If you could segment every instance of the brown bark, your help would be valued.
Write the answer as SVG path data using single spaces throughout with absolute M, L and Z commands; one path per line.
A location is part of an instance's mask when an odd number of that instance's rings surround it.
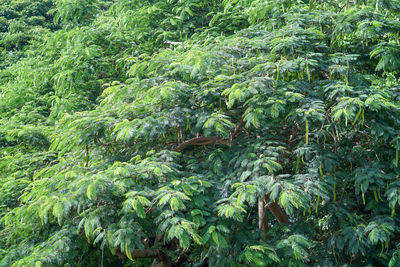
M 262 240 L 267 240 L 268 236 L 267 237 L 268 227 L 268 208 L 280 224 L 284 224 L 285 225 L 290 224 L 289 218 L 285 212 L 277 203 L 273 202 L 272 202 L 268 204 L 269 200 L 269 194 L 263 197 L 259 197 L 258 200 L 258 224 L 259 228 L 263 233 Z
M 259 228 L 262 232 L 263 233 L 261 239 L 265 241 L 268 237 L 267 238 L 268 226 L 268 209 L 264 200 L 264 198 L 260 197 L 258 199 L 258 224 Z
M 131 251 L 132 258 L 154 258 L 159 257 L 162 252 L 160 250 L 156 249 L 136 249 Z M 127 258 L 127 257 L 119 248 L 115 248 L 116 254 L 121 258 Z
M 171 263 L 169 259 L 161 250 L 157 249 L 135 249 L 131 251 L 131 255 L 133 259 L 144 258 L 155 258 L 155 260 L 152 265 L 153 266 L 157 266 L 170 267 Z M 118 257 L 122 259 L 126 259 L 127 257 L 119 248 L 115 248 L 116 253 Z
M 228 146 L 231 147 L 233 139 L 237 136 L 239 131 L 241 128 L 243 123 L 243 119 L 240 119 L 234 130 L 230 132 L 230 137 L 229 139 L 225 139 L 220 137 L 214 136 L 199 137 L 197 133 L 195 138 L 190 139 L 182 143 L 179 139 L 179 136 L 182 138 L 182 132 L 180 132 L 180 134 L 178 137 L 178 147 L 174 150 L 178 152 L 179 152 L 186 148 L 187 146 L 192 145 L 197 145 L 218 144 L 223 144 Z M 181 131 L 181 128 L 179 126 L 179 130 Z
M 140 250 L 142 249 L 136 249 L 131 252 L 132 257 L 135 258 L 150 258 L 159 257 L 161 253 L 161 251 L 157 249 L 146 249 Z
M 269 209 L 279 223 L 287 225 L 288 224 L 290 224 L 289 218 L 288 217 L 284 210 L 276 203 L 275 202 L 271 202 L 271 203 L 267 205 Z M 269 199 L 269 194 L 265 196 L 265 202 L 268 203 Z
M 240 119 L 234 130 L 230 132 L 230 137 L 229 141 L 232 142 L 233 140 L 234 139 L 235 139 L 239 132 L 240 128 L 241 128 L 243 123 L 243 119 Z
M 206 137 L 198 137 L 190 139 L 182 143 L 176 148 L 175 147 L 175 151 L 179 152 L 186 148 L 187 146 L 192 145 L 198 145 L 217 144 L 223 144 L 229 146 L 231 146 L 232 145 L 230 141 L 226 139 L 220 138 L 222 137 L 213 136 L 210 136 Z
M 161 261 L 161 262 L 156 259 L 155 259 L 150 267 L 168 267 L 172 266 L 172 265 L 164 261 Z

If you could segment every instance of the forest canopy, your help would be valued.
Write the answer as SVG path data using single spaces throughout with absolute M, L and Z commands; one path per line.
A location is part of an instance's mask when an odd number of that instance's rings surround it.
M 400 171 L 399 167 L 400 133 L 400 0 L 38 0 L 0 0 L 0 266 L 322 266 L 400 266 Z

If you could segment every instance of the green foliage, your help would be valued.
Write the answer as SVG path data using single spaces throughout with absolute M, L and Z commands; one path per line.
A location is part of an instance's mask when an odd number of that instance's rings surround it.
M 398 1 L 317 1 L 227 0 L 223 1 L 195 0 L 168 1 L 116 0 L 0 0 L 0 266 L 150 266 L 154 260 L 141 257 L 138 253 L 157 253 L 153 258 L 168 258 L 171 266 L 397 266 L 400 262 L 398 213 L 400 204 L 399 138 L 400 132 L 399 71 L 400 61 Z M 290 225 L 283 225 L 269 212 L 268 231 L 262 234 L 258 226 L 258 204 L 267 195 L 268 205 L 275 204 L 289 216 Z M 213 137 L 211 142 L 184 142 L 197 137 Z

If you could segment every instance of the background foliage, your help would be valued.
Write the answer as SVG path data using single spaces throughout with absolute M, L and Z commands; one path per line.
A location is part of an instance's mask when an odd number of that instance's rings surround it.
M 396 0 L 353 1 L 237 0 L 113 0 L 0 0 L 0 266 L 192 266 L 400 266 L 399 174 L 400 93 L 399 78 L 400 65 L 399 20 L 400 2 Z M 270 212 L 267 229 L 258 228 L 258 199 L 268 195 L 267 204 L 277 203 L 289 217 L 290 225 L 280 224 Z M 177 149 L 183 142 L 198 137 L 215 137 L 214 142 Z

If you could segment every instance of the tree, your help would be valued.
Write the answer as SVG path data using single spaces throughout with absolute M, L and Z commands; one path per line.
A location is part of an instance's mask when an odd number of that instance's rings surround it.
M 6 61 L 0 72 L 0 237 L 0 266 L 62 265 L 93 266 L 305 266 L 397 266 L 399 262 L 399 220 L 397 216 L 399 201 L 399 60 L 399 3 L 393 0 L 377 1 L 206 1 L 202 0 L 170 1 L 48 1 L 41 14 L 52 18 L 51 27 L 34 28 L 24 44 L 15 48 L 1 43 L 2 54 Z M 6 11 L 0 20 L 0 31 L 9 36 L 20 34 L 6 25 L 26 23 L 27 18 L 21 15 L 20 1 L 5 1 Z M 39 1 L 23 1 L 24 5 L 37 6 Z

